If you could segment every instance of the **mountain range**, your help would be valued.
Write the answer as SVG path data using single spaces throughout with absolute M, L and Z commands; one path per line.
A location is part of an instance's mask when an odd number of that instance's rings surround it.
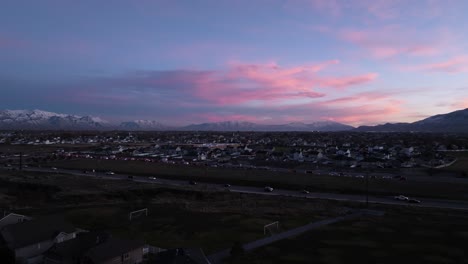
M 468 108 L 466 109 L 460 110 L 444 114 L 435 115 L 412 123 L 387 123 L 382 125 L 372 126 L 361 126 L 353 130 L 355 131 L 362 132 L 429 132 L 438 133 L 442 132 L 455 133 L 468 133 Z
M 168 131 L 172 130 L 185 131 L 345 131 L 368 132 L 445 132 L 468 133 L 468 108 L 445 114 L 435 115 L 422 120 L 411 123 L 387 123 L 382 125 L 372 126 L 361 126 L 357 128 L 336 122 L 330 121 L 323 121 L 306 124 L 307 123 L 295 122 L 286 124 L 274 125 L 268 125 L 245 122 L 230 121 L 193 124 L 186 126 L 167 126 L 159 122 L 150 120 L 136 120 L 117 123 L 109 122 L 98 117 L 73 115 L 49 112 L 40 110 L 6 110 L 0 111 L 0 130 L 117 130 L 140 131 Z
M 354 127 L 330 121 L 316 122 L 308 124 L 298 122 L 279 125 L 265 125 L 248 122 L 231 122 L 233 121 L 194 124 L 179 127 L 167 126 L 156 121 L 148 120 L 136 120 L 117 123 L 109 122 L 97 117 L 73 115 L 49 112 L 40 110 L 4 110 L 0 112 L 0 130 L 117 130 L 140 131 L 166 131 L 170 130 L 191 131 L 341 131 L 354 129 Z

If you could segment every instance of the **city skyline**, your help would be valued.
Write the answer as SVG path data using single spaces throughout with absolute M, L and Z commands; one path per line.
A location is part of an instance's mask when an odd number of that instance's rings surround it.
M 468 3 L 464 1 L 419 0 L 415 1 L 341 1 L 335 0 L 259 1 L 200 1 L 196 4 L 188 1 L 115 1 L 110 3 L 88 1 L 7 1 L 0 12 L 0 85 L 3 95 L 0 100 L 3 109 L 39 109 L 53 112 L 97 116 L 111 121 L 141 119 L 155 120 L 170 125 L 225 121 L 243 121 L 268 124 L 330 120 L 355 126 L 379 124 L 386 122 L 411 122 L 433 115 L 468 108 L 467 81 L 468 61 L 467 38 L 463 33 L 468 21 L 464 16 Z

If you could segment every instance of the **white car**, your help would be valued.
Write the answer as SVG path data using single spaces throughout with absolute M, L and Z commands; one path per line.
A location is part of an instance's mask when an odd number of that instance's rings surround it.
M 55 167 L 51 167 L 52 170 L 57 170 L 57 168 Z
M 152 177 L 149 177 L 150 180 L 156 180 L 156 177 L 150 176 Z
M 272 192 L 274 189 L 272 187 L 266 186 L 265 188 L 264 186 L 264 191 L 267 192 Z
M 395 200 L 404 201 L 408 201 L 409 199 L 409 198 L 403 195 L 398 195 L 400 196 L 395 196 L 394 198 Z
M 111 171 L 109 171 L 105 173 L 107 174 L 105 175 L 114 175 L 115 173 Z

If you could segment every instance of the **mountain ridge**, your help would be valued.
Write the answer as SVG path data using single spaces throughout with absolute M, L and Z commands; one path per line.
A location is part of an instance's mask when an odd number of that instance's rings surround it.
M 136 120 L 117 123 L 112 123 L 98 117 L 73 115 L 50 112 L 36 109 L 34 110 L 0 110 L 0 129 L 7 130 L 108 130 L 148 131 L 162 131 L 173 130 L 188 131 L 192 130 L 201 131 L 344 131 L 353 129 L 354 127 L 331 121 L 321 121 L 308 124 L 300 122 L 294 122 L 286 124 L 272 125 L 257 124 L 252 122 L 238 121 L 209 122 L 176 127 L 174 126 L 167 126 L 157 121 L 140 119 Z
M 468 108 L 447 113 L 435 115 L 410 123 L 385 123 L 380 125 L 370 126 L 360 126 L 356 128 L 351 126 L 332 121 L 321 121 L 309 123 L 297 122 L 292 122 L 285 124 L 276 124 L 268 125 L 242 121 L 233 121 L 211 122 L 192 124 L 184 126 L 167 126 L 159 122 L 152 120 L 144 120 L 140 119 L 116 123 L 109 122 L 101 118 L 87 115 L 83 116 L 50 112 L 36 109 L 32 110 L 0 110 L 0 129 L 5 130 L 116 130 L 139 131 L 250 131 L 275 131 L 279 132 L 296 131 L 342 131 L 365 132 L 430 132 L 468 133 Z
M 428 117 L 427 118 L 410 123 L 389 123 L 373 126 L 360 126 L 352 130 L 354 131 L 361 132 L 416 132 L 439 133 L 468 133 L 468 108 L 464 109 L 458 110 L 444 114 L 440 114 Z

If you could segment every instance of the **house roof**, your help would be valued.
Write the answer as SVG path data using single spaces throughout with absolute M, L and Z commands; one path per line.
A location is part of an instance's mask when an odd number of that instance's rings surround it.
M 202 249 L 198 248 L 178 248 L 176 249 L 171 249 L 157 254 L 154 263 L 163 264 L 210 264 L 204 253 Z
M 144 246 L 145 245 L 143 241 L 130 240 L 115 238 L 109 238 L 107 241 L 92 248 L 87 251 L 86 256 L 96 263 L 120 256 L 131 251 Z
M 106 241 L 109 237 L 109 234 L 102 232 L 82 232 L 84 233 L 79 233 L 75 239 L 68 240 L 64 242 L 56 244 L 46 253 L 49 258 L 60 259 L 69 259 L 78 258 L 82 256 L 86 251 L 95 246 Z
M 75 231 L 75 228 L 70 224 L 65 222 L 62 218 L 54 216 L 49 216 L 47 217 L 42 217 L 28 221 L 5 226 L 0 232 L 5 241 L 10 249 L 14 249 L 52 239 L 62 232 L 67 233 L 71 233 Z
M 12 216 L 16 216 L 24 218 L 30 219 L 30 217 L 27 217 L 27 216 L 14 213 L 8 213 L 10 214 L 6 215 L 0 219 L 0 221 L 4 221 L 3 220 L 8 218 Z

